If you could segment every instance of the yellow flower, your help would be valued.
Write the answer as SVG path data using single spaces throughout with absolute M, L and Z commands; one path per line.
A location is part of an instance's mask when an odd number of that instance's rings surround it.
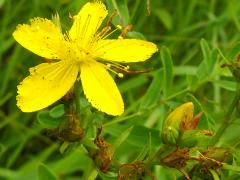
M 84 93 L 91 104 L 99 110 L 111 115 L 119 115 L 123 113 L 124 109 L 123 101 L 115 82 L 107 71 L 111 69 L 106 65 L 106 61 L 115 62 L 123 62 L 121 63 L 143 61 L 151 57 L 152 54 L 158 50 L 155 44 L 141 40 L 133 39 L 124 39 L 110 40 L 104 39 L 109 35 L 106 31 L 96 32 L 107 15 L 107 11 L 105 5 L 99 2 L 86 3 L 77 15 L 73 17 L 74 22 L 68 33 L 63 34 L 57 23 L 54 23 L 50 20 L 42 18 L 36 18 L 32 19 L 30 25 L 27 24 L 19 25 L 14 32 L 13 36 L 17 42 L 27 49 L 38 55 L 48 59 L 52 59 L 51 63 L 43 63 L 30 69 L 30 75 L 23 80 L 18 87 L 17 106 L 24 112 L 33 112 L 45 108 L 63 97 L 73 85 L 76 80 L 81 79 L 83 89 Z

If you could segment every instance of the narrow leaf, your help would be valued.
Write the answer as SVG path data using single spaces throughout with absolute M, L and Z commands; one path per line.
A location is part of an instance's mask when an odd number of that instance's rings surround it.
M 160 21 L 161 21 L 166 28 L 166 29 L 171 30 L 172 30 L 173 26 L 173 20 L 171 14 L 165 9 L 158 10 L 158 8 L 156 12 L 155 12 Z
M 210 56 L 211 52 L 209 46 L 206 40 L 205 39 L 201 39 L 200 43 L 202 52 L 203 54 L 203 60 L 205 61 L 207 69 L 209 70 L 207 71 L 210 71 L 209 66 L 210 57 L 211 55 Z
M 108 7 L 109 13 L 111 16 L 114 12 L 115 11 L 117 12 L 117 16 L 113 17 L 113 23 L 115 26 L 120 25 L 124 26 L 128 25 L 129 21 L 129 14 L 126 0 L 106 0 L 107 5 Z
M 164 79 L 163 84 L 164 82 L 164 87 L 163 91 L 165 96 L 168 96 L 170 94 L 171 88 L 173 81 L 173 64 L 171 54 L 168 48 L 164 46 L 161 50 L 161 51 L 160 55 L 164 70 Z
M 212 175 L 214 180 L 220 180 L 220 177 L 219 179 L 218 175 L 215 170 L 211 169 L 209 169 L 209 170 Z
M 38 174 L 39 180 L 56 180 L 58 179 L 56 175 L 45 165 L 44 164 L 40 164 L 38 168 Z
M 163 82 L 163 70 L 161 69 L 154 73 L 154 76 L 152 82 L 149 87 L 145 95 L 144 96 L 140 105 L 140 109 L 144 109 L 147 108 L 155 103 L 159 100 L 161 91 L 163 86 L 162 84 Z
M 131 132 L 133 128 L 134 127 L 131 127 L 129 128 L 123 132 L 122 131 L 122 135 L 121 133 L 115 141 L 114 141 L 113 145 L 114 149 L 117 149 L 127 138 Z
M 225 164 L 221 167 L 224 169 L 233 171 L 240 172 L 240 167 L 238 166 L 231 165 L 227 164 Z

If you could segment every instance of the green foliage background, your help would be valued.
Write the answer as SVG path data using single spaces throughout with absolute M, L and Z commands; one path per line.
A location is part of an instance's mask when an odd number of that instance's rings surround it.
M 239 42 L 240 38 L 240 1 L 236 0 L 227 1 L 223 0 L 150 0 L 150 16 L 147 11 L 147 0 L 108 0 L 104 1 L 109 9 L 110 15 L 116 8 L 119 14 L 113 21 L 114 25 L 120 24 L 124 26 L 132 24 L 134 29 L 128 33 L 128 38 L 139 38 L 154 42 L 158 45 L 160 51 L 149 60 L 142 63 L 130 64 L 130 68 L 136 70 L 152 69 L 150 72 L 135 75 L 125 74 L 123 79 L 115 78 L 125 101 L 125 113 L 119 117 L 111 117 L 92 109 L 82 93 L 81 104 L 81 112 L 86 121 L 87 134 L 84 142 L 69 144 L 51 140 L 40 132 L 45 127 L 55 127 L 63 115 L 63 105 L 54 105 L 37 113 L 22 113 L 16 106 L 16 88 L 20 81 L 28 75 L 28 68 L 38 64 L 43 61 L 41 58 L 26 50 L 16 43 L 11 35 L 18 23 L 28 23 L 30 18 L 39 16 L 51 19 L 52 15 L 58 12 L 61 18 L 63 29 L 69 29 L 71 22 L 68 17 L 69 12 L 74 15 L 87 0 L 0 0 L 0 179 L 22 179 L 26 180 L 41 179 L 64 179 L 68 180 L 79 179 L 93 179 L 97 177 L 104 179 L 117 179 L 113 173 L 104 174 L 97 171 L 81 144 L 91 146 L 90 140 L 94 139 L 96 127 L 103 126 L 103 134 L 107 141 L 114 145 L 116 152 L 114 156 L 114 162 L 123 163 L 129 163 L 135 160 L 141 160 L 147 154 L 161 146 L 162 142 L 160 134 L 163 122 L 169 112 L 177 106 L 185 102 L 192 101 L 195 105 L 195 112 L 204 111 L 199 128 L 216 131 L 224 120 L 224 116 L 236 92 L 236 82 L 228 68 L 221 67 L 222 64 L 235 61 L 240 48 Z M 223 134 L 218 145 L 230 148 L 234 151 L 232 162 L 235 171 L 227 170 L 222 172 L 221 179 L 240 179 L 239 169 L 238 167 L 240 155 L 238 151 L 240 139 L 239 118 L 235 118 Z M 152 172 L 158 179 L 177 179 L 182 175 L 176 170 L 160 166 L 154 166 Z

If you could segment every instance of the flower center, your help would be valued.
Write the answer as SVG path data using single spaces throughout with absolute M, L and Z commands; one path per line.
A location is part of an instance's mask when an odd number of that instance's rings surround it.
M 90 49 L 89 47 L 89 49 L 81 47 L 78 42 L 72 42 L 72 53 L 71 51 L 70 56 L 73 56 L 73 58 L 77 63 L 82 62 L 90 58 L 92 58 L 92 53 Z

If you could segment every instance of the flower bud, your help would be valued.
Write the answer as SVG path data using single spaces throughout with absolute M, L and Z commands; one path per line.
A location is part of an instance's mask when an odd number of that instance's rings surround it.
M 182 135 L 178 143 L 179 146 L 182 147 L 187 147 L 189 148 L 197 146 L 206 147 L 208 146 L 211 140 L 211 138 L 213 135 L 214 134 L 210 131 L 206 130 L 186 130 Z
M 190 123 L 193 118 L 194 106 L 192 102 L 188 102 L 178 107 L 168 115 L 167 119 L 166 119 L 163 127 L 162 138 L 164 143 L 167 144 L 176 144 L 182 130 L 181 131 L 181 124 L 183 124 L 182 126 L 185 127 L 184 124 L 187 124 Z

